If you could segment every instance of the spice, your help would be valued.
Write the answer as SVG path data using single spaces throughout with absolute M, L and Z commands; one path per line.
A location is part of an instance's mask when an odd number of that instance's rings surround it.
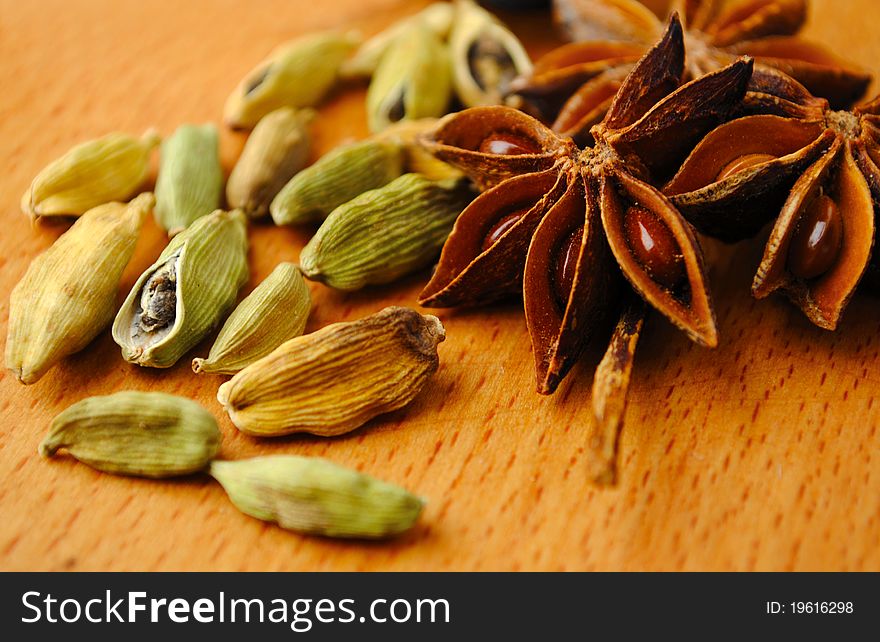
M 229 176 L 226 189 L 228 207 L 242 209 L 249 218 L 259 218 L 268 214 L 270 204 L 281 189 L 293 176 L 307 165 L 311 146 L 311 136 L 308 128 L 315 115 L 315 111 L 308 109 L 298 111 L 288 107 L 283 107 L 263 117 L 250 134 L 239 159 Z
M 144 219 L 154 203 L 153 195 L 145 192 L 127 204 L 111 203 L 98 206 L 85 213 L 45 252 L 33 260 L 22 280 L 14 288 L 10 297 L 8 332 L 6 346 L 6 365 L 21 383 L 28 384 L 35 383 L 54 365 L 66 356 L 82 350 L 111 322 L 115 311 L 116 296 L 122 274 L 132 255 Z
M 308 318 L 311 307 L 309 290 L 298 267 L 291 263 L 282 263 L 236 307 L 223 326 L 206 359 L 193 359 L 193 370 L 197 373 L 233 374 L 268 354 L 284 342 L 302 334 Z
M 159 136 L 152 130 L 148 130 L 141 138 L 119 133 L 110 134 L 101 138 L 78 145 L 50 164 L 38 174 L 21 200 L 22 211 L 34 220 L 46 216 L 76 216 L 105 203 L 126 200 L 136 193 L 148 176 L 151 151 L 159 142 Z
M 288 455 L 255 458 L 237 461 L 214 461 L 209 472 L 223 486 L 234 505 L 244 513 L 261 520 L 276 523 L 283 528 L 308 534 L 348 538 L 383 538 L 397 535 L 410 529 L 421 514 L 425 502 L 404 489 L 342 467 L 323 459 Z
M 701 44 L 690 49 L 687 63 L 689 76 L 698 77 L 730 63 L 735 55 L 754 56 L 758 65 L 777 68 L 803 83 L 814 94 L 827 98 L 838 108 L 847 107 L 863 95 L 871 80 L 869 75 L 817 43 L 795 36 L 806 21 L 806 0 L 776 0 L 724 3 L 717 0 L 690 0 L 675 4 L 688 31 L 688 41 Z M 556 63 L 563 63 L 566 58 L 573 64 L 562 66 L 573 72 L 581 63 L 600 72 L 624 62 L 620 56 L 629 57 L 626 48 L 637 47 L 633 52 L 637 58 L 655 40 L 662 29 L 662 24 L 655 15 L 636 0 L 554 0 L 554 14 L 560 27 L 576 44 L 568 46 L 566 56 L 556 57 Z M 556 71 L 539 63 L 536 67 L 535 84 L 547 87 L 554 82 L 561 86 L 563 71 L 558 66 Z M 543 81 L 538 79 L 538 66 L 542 66 Z
M 316 106 L 336 84 L 340 67 L 346 57 L 358 43 L 358 38 L 353 34 L 325 32 L 301 37 L 279 47 L 265 60 L 248 73 L 229 97 L 224 108 L 224 119 L 230 127 L 248 129 L 253 128 L 263 116 L 283 106 L 298 108 Z
M 281 190 L 271 203 L 270 210 L 273 220 L 277 225 L 296 224 L 321 220 L 337 207 L 366 191 L 383 186 L 403 173 L 404 151 L 399 142 L 374 138 L 338 147 L 324 155 L 314 164 L 295 175 Z
M 62 448 L 78 460 L 100 471 L 116 474 L 158 478 L 189 474 L 205 469 L 219 450 L 220 434 L 213 416 L 194 401 L 165 393 L 125 391 L 106 396 L 90 397 L 70 406 L 53 420 L 49 433 L 38 448 L 43 457 L 52 457 Z
M 515 35 L 492 15 L 471 0 L 457 0 L 455 7 L 455 17 L 449 44 L 453 83 L 458 99 L 467 107 L 500 104 L 507 93 L 511 83 L 517 76 L 530 74 L 532 67 L 530 58 Z
M 451 99 L 452 90 L 448 49 L 432 30 L 417 21 L 395 38 L 381 58 L 369 87 L 366 100 L 368 124 L 372 132 L 378 132 L 399 121 L 441 116 L 446 112 Z
M 754 236 L 773 216 L 777 217 L 752 286 L 753 295 L 762 299 L 777 290 L 784 292 L 816 326 L 832 330 L 837 327 L 841 315 L 869 265 L 875 233 L 875 204 L 880 204 L 880 98 L 849 112 L 831 111 L 824 102 L 818 104 L 791 80 L 775 89 L 783 94 L 776 102 L 794 97 L 805 115 L 800 118 L 785 118 L 770 114 L 760 114 L 740 118 L 716 129 L 697 146 L 664 190 L 700 231 L 729 241 Z
M 454 13 L 453 5 L 447 2 L 436 2 L 427 6 L 424 10 L 405 19 L 401 20 L 364 42 L 352 56 L 342 64 L 340 75 L 347 78 L 369 77 L 374 73 L 381 59 L 393 42 L 414 24 L 422 24 L 435 34 L 439 39 L 445 39 L 452 25 Z
M 217 325 L 233 306 L 238 292 L 248 279 L 246 218 L 240 210 L 229 212 L 219 210 L 197 220 L 193 225 L 173 238 L 154 264 L 140 276 L 119 311 L 113 325 L 113 338 L 121 347 L 124 360 L 143 366 L 170 367 Z
M 641 297 L 701 345 L 716 346 L 717 332 L 700 249 L 692 229 L 667 198 L 645 181 L 676 166 L 694 143 L 735 108 L 744 95 L 751 70 L 751 61 L 743 60 L 678 88 L 685 61 L 681 25 L 673 18 L 662 41 L 643 58 L 623 84 L 603 122 L 593 129 L 596 146 L 582 150 L 525 114 L 506 107 L 472 108 L 445 118 L 424 144 L 440 158 L 458 167 L 487 190 L 461 213 L 445 246 L 433 277 L 418 298 L 427 307 L 474 306 L 522 291 L 527 324 L 532 341 L 538 392 L 552 394 L 584 348 L 616 314 L 627 291 L 620 272 Z M 621 376 L 618 394 L 624 397 L 628 377 Z M 600 411 L 606 400 L 594 396 L 593 405 Z
M 422 315 L 408 308 L 390 307 L 358 321 L 332 324 L 313 333 L 287 341 L 269 355 L 245 368 L 218 389 L 218 399 L 229 414 L 231 421 L 243 432 L 258 436 L 277 436 L 301 432 L 325 436 L 339 435 L 356 429 L 374 416 L 404 407 L 418 394 L 438 367 L 437 345 L 445 339 L 445 331 L 437 317 Z
M 424 267 L 436 258 L 457 217 L 474 196 L 463 180 L 454 178 L 441 181 L 432 181 L 418 174 L 406 174 L 382 187 L 365 193 L 334 209 L 302 251 L 299 259 L 306 278 L 320 281 L 334 288 L 348 291 L 391 282 Z
M 173 236 L 193 223 L 196 219 L 211 213 L 219 207 L 222 191 L 223 173 L 220 165 L 218 133 L 214 124 L 198 125 L 182 125 L 162 144 L 160 166 L 156 184 L 156 201 L 155 216 L 159 225 Z

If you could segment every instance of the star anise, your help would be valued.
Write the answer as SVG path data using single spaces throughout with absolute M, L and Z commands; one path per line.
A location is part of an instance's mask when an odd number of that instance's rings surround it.
M 669 173 L 705 133 L 725 118 L 743 97 L 753 67 L 746 58 L 682 86 L 684 51 L 681 25 L 674 15 L 662 40 L 637 63 L 614 98 L 603 121 L 592 130 L 596 145 L 583 150 L 526 114 L 507 107 L 472 108 L 446 117 L 424 143 L 437 157 L 460 168 L 486 190 L 463 211 L 445 245 L 435 273 L 419 297 L 423 306 L 446 307 L 480 304 L 521 291 L 534 354 L 538 392 L 552 393 L 590 340 L 598 339 L 610 318 L 626 308 L 594 382 L 593 406 L 598 430 L 597 453 L 606 456 L 598 476 L 606 481 L 613 477 L 613 453 L 620 424 L 633 354 L 641 323 L 640 300 L 626 305 L 631 289 L 701 345 L 716 346 L 717 333 L 700 247 L 689 224 L 661 192 L 648 183 L 655 172 Z
M 880 205 L 880 97 L 851 111 L 832 111 L 826 103 L 807 102 L 803 118 L 784 118 L 773 115 L 753 115 L 733 120 L 710 133 L 694 150 L 664 190 L 681 211 L 700 231 L 730 242 L 752 236 L 767 222 L 777 216 L 751 288 L 758 299 L 780 289 L 819 327 L 835 330 L 842 312 L 870 263 L 875 230 L 875 211 Z M 795 100 L 806 91 L 791 79 L 783 100 Z
M 574 43 L 556 49 L 538 61 L 529 77 L 518 79 L 513 85 L 510 103 L 549 123 L 554 130 L 589 142 L 589 129 L 602 118 L 615 92 L 633 64 L 656 38 L 662 27 L 656 15 L 636 0 L 554 0 L 556 20 Z M 686 63 L 689 76 L 693 78 L 731 63 L 738 55 L 747 54 L 756 58 L 756 68 L 776 68 L 797 79 L 814 94 L 829 99 L 836 108 L 848 107 L 863 95 L 871 79 L 869 75 L 819 45 L 794 36 L 806 18 L 806 0 L 674 0 L 673 6 L 683 17 L 688 54 Z

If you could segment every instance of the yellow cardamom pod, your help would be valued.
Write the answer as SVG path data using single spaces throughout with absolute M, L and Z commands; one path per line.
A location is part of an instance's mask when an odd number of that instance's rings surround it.
M 339 435 L 351 431 L 377 415 L 401 408 L 412 400 L 439 366 L 437 345 L 445 339 L 445 331 L 438 318 L 406 308 L 390 307 L 358 321 L 332 324 L 313 333 L 289 340 L 265 357 L 248 366 L 219 388 L 218 399 L 225 408 L 234 424 L 243 432 L 258 436 L 276 436 L 302 432 L 325 436 Z
M 446 113 L 452 94 L 448 49 L 436 34 L 420 22 L 414 22 L 394 39 L 382 56 L 369 87 L 366 99 L 368 122 L 371 131 L 378 132 L 398 121 L 440 116 Z
M 407 173 L 418 173 L 432 180 L 441 180 L 449 178 L 459 178 L 465 176 L 462 172 L 453 166 L 438 159 L 421 144 L 420 138 L 436 129 L 439 119 L 435 118 L 425 118 L 421 119 L 401 121 L 390 126 L 381 132 L 374 134 L 372 138 L 379 141 L 393 141 L 400 145 L 404 152 L 404 166 Z
M 22 210 L 34 220 L 44 216 L 77 216 L 99 205 L 113 201 L 123 201 L 135 194 L 145 181 L 149 172 L 149 162 L 152 149 L 158 145 L 160 139 L 154 130 L 149 130 L 140 138 L 120 133 L 113 133 L 98 139 L 79 144 L 50 164 L 38 174 L 21 200 Z
M 532 63 L 523 46 L 514 34 L 491 14 L 471 0 L 456 0 L 455 13 L 449 44 L 454 87 L 460 102 L 467 107 L 502 104 L 511 83 L 516 77 L 531 74 Z
M 218 210 L 199 219 L 191 226 L 171 240 L 154 264 L 139 277 L 118 313 L 113 324 L 113 339 L 121 346 L 124 359 L 138 365 L 164 368 L 172 366 L 214 328 L 233 306 L 238 292 L 248 279 L 246 218 L 240 210 L 229 212 Z
M 364 192 L 384 185 L 401 175 L 403 171 L 404 151 L 400 143 L 390 140 L 366 140 L 341 146 L 324 155 L 314 164 L 295 175 L 274 198 L 270 206 L 270 212 L 276 225 L 296 224 L 321 220 L 337 207 Z
M 224 324 L 206 359 L 196 358 L 192 364 L 194 372 L 233 374 L 268 354 L 282 343 L 300 335 L 304 331 L 311 307 L 310 293 L 298 267 L 292 263 L 281 263 L 273 271 L 254 291 L 239 304 Z
M 317 105 L 337 82 L 340 66 L 345 58 L 359 42 L 359 37 L 349 33 L 327 32 L 304 36 L 279 47 L 244 78 L 229 97 L 224 110 L 224 119 L 230 127 L 250 129 L 264 116 L 274 110 L 284 106 L 297 107 L 311 107 Z
M 326 459 L 288 455 L 260 457 L 236 461 L 213 461 L 209 472 L 224 488 L 233 504 L 244 513 L 261 520 L 276 523 L 283 528 L 308 534 L 345 538 L 383 538 L 397 535 L 411 528 L 423 510 L 424 501 L 404 489 L 332 463 Z
M 230 207 L 242 209 L 249 218 L 257 218 L 267 215 L 271 201 L 288 181 L 308 164 L 311 145 L 311 138 L 308 127 L 315 115 L 315 111 L 308 109 L 298 111 L 288 107 L 283 107 L 270 113 L 261 119 L 250 135 L 238 161 L 230 174 L 226 188 L 227 203 Z
M 133 253 L 144 218 L 153 206 L 154 200 L 152 193 L 143 193 L 128 204 L 108 203 L 91 209 L 84 214 L 41 255 L 34 259 L 23 278 L 14 288 L 10 297 L 8 332 L 6 347 L 6 365 L 23 384 L 35 383 L 54 365 L 64 357 L 79 351 L 91 342 L 112 320 L 115 310 L 117 292 L 122 274 Z
M 38 448 L 42 457 L 51 457 L 63 448 L 76 459 L 100 471 L 116 474 L 158 478 L 189 474 L 205 469 L 219 450 L 220 434 L 214 417 L 197 403 L 191 400 L 163 393 L 125 391 L 106 396 L 91 397 L 71 405 L 53 420 L 49 433 Z
M 210 213 L 218 208 L 222 191 L 223 176 L 219 158 L 219 140 L 216 125 L 207 124 L 203 125 L 182 125 L 162 143 L 160 165 L 156 185 L 156 203 L 155 214 L 158 224 L 173 236 L 189 226 L 197 219 Z
M 366 286 L 388 283 L 426 266 L 437 257 L 458 216 L 472 199 L 474 195 L 465 181 L 453 178 L 434 182 L 419 174 L 404 174 L 383 187 L 366 192 L 335 209 L 327 218 L 301 252 L 300 261 L 302 272 L 309 279 L 320 281 L 336 289 L 350 291 Z
M 415 23 L 419 22 L 425 25 L 441 39 L 445 39 L 452 24 L 454 13 L 453 5 L 446 2 L 437 2 L 429 5 L 423 11 L 397 22 L 391 26 L 364 42 L 351 57 L 344 62 L 340 71 L 341 76 L 345 78 L 352 78 L 369 77 L 374 73 L 379 62 L 391 43 L 402 33 Z

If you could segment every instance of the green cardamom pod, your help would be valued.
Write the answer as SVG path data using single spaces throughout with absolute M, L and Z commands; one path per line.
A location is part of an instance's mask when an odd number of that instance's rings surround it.
M 279 47 L 265 60 L 255 67 L 239 84 L 227 100 L 224 112 L 224 119 L 230 127 L 250 129 L 265 115 L 283 106 L 298 107 L 312 107 L 318 104 L 336 83 L 342 62 L 359 43 L 359 37 L 349 33 L 327 32 L 304 36 Z
M 148 176 L 151 151 L 159 144 L 159 138 L 154 130 L 149 130 L 140 138 L 120 133 L 114 133 L 76 146 L 50 164 L 38 174 L 21 200 L 22 210 L 34 220 L 44 216 L 77 216 L 99 205 L 113 201 L 125 201 L 138 191 Z
M 297 224 L 322 220 L 338 206 L 366 191 L 383 186 L 403 173 L 404 150 L 397 141 L 368 139 L 363 141 L 341 146 L 324 155 L 316 162 L 293 177 L 281 190 L 270 205 L 270 212 L 276 225 Z
M 401 408 L 409 403 L 421 390 L 440 365 L 436 346 L 445 339 L 445 331 L 438 318 L 401 307 L 388 307 L 377 313 L 357 321 L 336 323 L 309 334 L 289 340 L 268 355 L 242 370 L 218 389 L 218 398 L 238 430 L 257 436 L 277 436 L 301 432 L 332 437 L 353 430 L 375 416 Z
M 219 141 L 217 129 L 213 124 L 199 125 L 182 125 L 162 144 L 160 164 L 156 185 L 156 202 L 155 214 L 158 224 L 173 236 L 189 226 L 197 219 L 211 213 L 219 207 L 222 190 L 223 175 L 219 157 Z
M 458 216 L 474 196 L 466 182 L 455 178 L 438 181 L 432 181 L 419 174 L 406 174 L 383 187 L 366 192 L 335 209 L 328 217 L 302 251 L 300 257 L 301 270 L 307 278 L 322 282 L 336 289 L 349 291 L 390 282 L 426 266 L 437 257 Z
M 121 347 L 124 360 L 140 365 L 163 368 L 172 366 L 211 331 L 234 305 L 238 291 L 248 279 L 246 218 L 240 210 L 229 212 L 219 210 L 200 219 L 170 241 L 155 263 L 140 276 L 117 314 L 113 326 L 113 338 Z
M 384 538 L 400 534 L 411 528 L 423 510 L 424 501 L 402 488 L 340 466 L 321 458 L 282 455 L 261 457 L 236 461 L 213 461 L 209 472 L 223 487 L 233 504 L 243 513 L 264 521 L 276 523 L 283 528 L 308 534 L 345 538 Z
M 227 203 L 229 207 L 242 209 L 249 218 L 258 218 L 268 214 L 271 201 L 288 181 L 308 164 L 311 145 L 311 136 L 308 128 L 315 115 L 313 109 L 297 110 L 283 106 L 262 118 L 250 134 L 239 159 L 229 176 L 226 188 Z
M 64 357 L 79 351 L 91 342 L 113 319 L 120 278 L 133 253 L 143 221 L 154 204 L 152 193 L 143 193 L 128 204 L 109 203 L 93 208 L 84 214 L 42 254 L 32 261 L 25 275 L 13 290 L 10 298 L 8 332 L 6 347 L 6 365 L 23 384 L 35 383 L 54 365 Z
M 49 433 L 38 448 L 42 457 L 51 457 L 63 448 L 76 459 L 100 471 L 116 474 L 158 478 L 189 474 L 205 469 L 219 450 L 220 434 L 214 417 L 197 403 L 188 399 L 158 392 L 125 391 L 106 396 L 91 397 L 71 405 L 53 420 Z
M 369 77 L 374 73 L 379 62 L 391 43 L 402 33 L 414 23 L 421 22 L 440 38 L 445 39 L 452 24 L 454 13 L 453 5 L 446 2 L 437 2 L 429 5 L 423 11 L 397 22 L 390 27 L 377 34 L 362 44 L 352 56 L 342 64 L 340 75 L 345 78 L 354 78 Z
M 451 97 L 452 89 L 448 49 L 438 36 L 421 22 L 415 22 L 396 37 L 382 56 L 368 89 L 366 101 L 368 122 L 371 131 L 378 132 L 398 121 L 441 116 L 446 113 Z
M 516 77 L 528 75 L 532 68 L 531 60 L 517 37 L 491 14 L 471 0 L 456 0 L 455 13 L 449 44 L 454 88 L 461 103 L 467 107 L 502 104 L 511 83 Z
M 255 290 L 239 304 L 224 324 L 206 359 L 196 358 L 192 364 L 194 372 L 233 374 L 268 354 L 284 342 L 300 335 L 304 331 L 311 307 L 310 293 L 298 267 L 292 263 L 281 263 L 273 271 Z

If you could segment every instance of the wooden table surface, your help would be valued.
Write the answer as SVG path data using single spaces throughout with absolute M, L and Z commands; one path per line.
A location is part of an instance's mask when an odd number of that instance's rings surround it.
M 535 395 L 529 343 L 520 307 L 513 303 L 484 310 L 439 312 L 449 336 L 440 347 L 441 369 L 412 405 L 338 439 L 298 437 L 261 441 L 238 434 L 214 398 L 221 377 L 193 375 L 187 358 L 168 371 L 144 369 L 124 363 L 108 332 L 35 385 L 24 388 L 6 371 L 0 379 L 0 569 L 15 570 L 880 570 L 880 402 L 880 301 L 864 293 L 855 297 L 837 334 L 816 329 L 780 298 L 755 303 L 747 292 L 760 252 L 758 242 L 719 251 L 711 276 L 722 340 L 715 351 L 700 349 L 658 316 L 650 318 L 638 353 L 622 445 L 622 476 L 617 489 L 593 489 L 587 479 L 584 448 L 592 367 L 585 361 L 550 399 Z M 237 81 L 275 45 L 299 33 L 334 27 L 356 27 L 369 34 L 426 3 L 395 0 L 239 0 L 42 0 L 31 2 L 1 0 L 0 9 L 0 336 L 5 337 L 9 294 L 31 260 L 67 228 L 59 224 L 30 225 L 17 203 L 36 172 L 75 143 L 115 130 L 138 133 L 152 125 L 167 135 L 181 122 L 219 121 L 224 100 Z M 224 458 L 283 453 L 320 455 L 407 487 L 430 500 L 422 519 L 411 534 L 390 543 L 337 542 L 299 536 L 242 515 L 229 503 L 220 487 L 204 477 L 160 483 L 100 474 L 68 457 L 44 461 L 35 452 L 52 417 L 78 399 L 125 389 L 160 390 L 194 397 L 221 420 Z M 873 0 L 815 1 L 807 31 L 880 76 L 880 12 Z M 392 303 L 414 306 L 426 272 L 391 287 L 345 295 L 312 284 L 315 309 L 308 328 L 363 316 Z M 341 91 L 320 111 L 316 155 L 344 139 L 365 135 L 362 87 Z M 311 229 L 280 229 L 262 223 L 251 230 L 251 288 L 281 260 L 295 260 Z M 534 56 L 559 43 L 546 15 L 510 18 Z M 151 220 L 123 280 L 120 297 L 161 251 L 165 239 Z M 224 132 L 221 152 L 227 172 L 241 149 L 243 136 Z

